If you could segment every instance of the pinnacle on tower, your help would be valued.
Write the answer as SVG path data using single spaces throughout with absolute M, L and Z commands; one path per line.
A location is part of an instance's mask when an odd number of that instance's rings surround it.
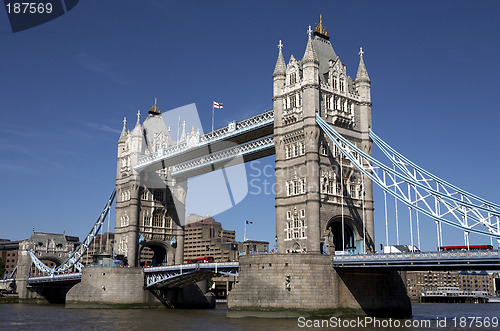
M 140 117 L 140 110 L 138 110 L 137 115 L 137 121 L 135 126 L 133 130 L 132 131 L 132 136 L 141 136 L 142 134 L 141 130 Z
M 362 47 L 360 47 L 359 56 L 360 56 L 360 60 L 357 73 L 356 80 L 354 81 L 359 82 L 365 82 L 369 83 L 371 82 L 366 69 L 363 58 L 364 51 L 363 51 Z
M 141 124 L 140 123 L 140 110 L 138 110 L 137 115 L 137 119 L 136 126 L 134 127 L 138 127 L 139 125 L 139 128 Z
M 320 15 L 320 22 L 319 24 L 315 24 L 315 28 L 314 35 L 317 36 L 318 36 L 324 39 L 329 40 L 330 38 L 327 34 L 327 29 L 323 26 L 322 21 L 322 15 Z
M 187 138 L 185 127 L 186 127 L 186 123 L 187 122 L 183 121 L 183 125 L 182 125 L 183 127 L 181 136 L 180 141 L 182 142 L 186 140 Z
M 280 39 L 278 46 L 279 50 L 279 53 L 275 68 L 273 75 L 273 77 L 279 75 L 285 75 L 286 73 L 286 65 L 283 56 L 282 51 L 283 45 Z
M 150 107 L 149 114 L 156 115 L 161 115 L 161 109 L 157 104 L 157 98 L 155 98 L 155 104 L 151 106 Z
M 124 117 L 123 122 L 123 127 L 119 140 L 119 142 L 125 140 L 127 135 L 126 123 L 127 123 L 126 117 Z
M 313 62 L 319 65 L 319 61 L 317 56 L 314 50 L 311 37 L 312 35 L 312 30 L 310 25 L 309 28 L 307 32 L 308 34 L 308 43 L 306 47 L 306 50 L 302 59 L 302 63 Z

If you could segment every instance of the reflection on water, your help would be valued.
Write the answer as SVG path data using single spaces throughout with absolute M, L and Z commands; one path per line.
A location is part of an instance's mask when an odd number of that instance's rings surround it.
M 155 330 L 282 330 L 305 329 L 298 326 L 306 324 L 303 319 L 301 324 L 297 319 L 261 319 L 253 318 L 227 319 L 225 305 L 212 310 L 170 310 L 161 308 L 157 309 L 65 309 L 63 305 L 0 304 L 0 330 Z M 421 327 L 401 327 L 400 330 L 475 330 L 499 330 L 492 325 L 488 328 L 478 327 L 474 324 L 462 329 L 457 321 L 462 318 L 476 317 L 489 318 L 500 318 L 500 304 L 414 304 L 412 324 L 420 323 Z M 371 325 L 362 325 L 364 330 L 377 330 L 389 328 L 375 327 Z M 308 319 L 307 325 L 314 325 L 315 319 Z M 379 320 L 384 325 L 388 325 L 389 320 Z M 446 327 L 442 322 L 438 325 L 445 317 L 447 321 Z M 426 324 L 420 321 L 430 321 L 430 327 Z M 405 320 L 400 320 L 400 325 L 404 326 Z M 454 317 L 458 327 L 454 327 Z M 324 326 L 333 324 L 323 323 Z M 328 316 L 321 319 L 329 319 Z

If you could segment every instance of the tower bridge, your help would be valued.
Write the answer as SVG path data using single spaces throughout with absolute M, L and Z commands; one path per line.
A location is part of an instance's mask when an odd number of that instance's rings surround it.
M 78 271 L 78 262 L 97 232 L 114 196 L 114 192 L 89 235 L 61 267 L 49 268 L 32 256 L 36 266 L 50 276 L 30 280 L 31 284 L 81 280 L 67 294 L 71 302 L 145 302 L 152 299 L 145 294 L 150 289 L 156 297 L 168 298 L 174 306 L 179 295 L 186 300 L 188 290 L 180 294 L 179 290 L 214 274 L 238 274 L 239 282 L 228 296 L 228 311 L 242 313 L 253 310 L 328 310 L 352 308 L 371 315 L 408 316 L 412 310 L 399 271 L 423 268 L 499 268 L 498 251 L 466 256 L 451 253 L 375 254 L 373 200 L 373 184 L 382 189 L 385 203 L 386 244 L 389 246 L 387 196 L 394 196 L 396 209 L 399 203 L 409 209 L 411 246 L 420 245 L 420 222 L 435 222 L 438 247 L 442 244 L 442 225 L 462 229 L 466 247 L 470 233 L 482 235 L 489 239 L 500 239 L 500 206 L 463 190 L 422 169 L 387 144 L 372 131 L 370 81 L 364 61 L 364 51 L 360 49 L 356 79 L 348 77 L 346 67 L 334 50 L 321 18 L 314 31 L 309 27 L 304 54 L 300 60 L 291 55 L 287 64 L 284 59 L 282 41 L 278 45 L 278 55 L 273 75 L 273 108 L 203 135 L 193 129 L 188 135 L 184 127 L 179 141 L 172 139 L 156 100 L 142 124 L 139 113 L 133 130 L 128 132 L 125 121 L 118 143 L 116 185 L 115 250 L 126 258 L 129 268 L 84 268 L 81 274 L 57 275 L 65 270 Z M 245 162 L 273 154 L 275 159 L 277 193 L 276 198 L 276 233 L 278 254 L 241 257 L 239 263 L 220 264 L 185 265 L 183 260 L 186 193 L 188 178 L 233 165 L 235 159 Z M 149 249 L 165 265 L 152 268 L 137 268 L 141 253 Z M 135 290 L 119 301 L 117 284 Z M 373 148 L 380 148 L 386 159 L 378 160 L 370 156 Z M 396 229 L 399 243 L 399 228 L 396 220 Z

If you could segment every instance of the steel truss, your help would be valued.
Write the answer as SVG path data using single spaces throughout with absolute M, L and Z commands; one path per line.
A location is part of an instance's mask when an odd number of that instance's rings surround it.
M 39 260 L 39 258 L 31 250 L 29 253 L 33 263 L 41 272 L 51 275 L 64 273 L 68 271 L 75 271 L 71 269 L 73 268 L 81 273 L 83 266 L 80 261 L 85 254 L 100 230 L 105 220 L 116 195 L 116 189 L 114 189 L 105 206 L 90 232 L 85 239 L 77 248 L 74 252 L 70 253 L 67 259 L 60 265 L 52 269 Z
M 238 272 L 239 262 L 223 262 L 221 263 L 203 263 L 180 265 L 165 266 L 145 268 L 144 270 L 145 276 L 145 288 L 171 287 L 181 287 L 204 279 L 208 279 L 216 275 L 223 275 L 238 276 Z
M 216 152 L 182 163 L 173 166 L 172 169 L 171 175 L 175 176 L 201 168 L 205 167 L 209 165 L 213 165 L 234 160 L 240 163 L 236 158 L 259 152 L 274 147 L 273 135 L 269 135 L 246 143 L 235 145 L 220 151 Z
M 441 222 L 464 231 L 464 239 L 468 246 L 468 234 L 474 233 L 491 237 L 500 241 L 500 205 L 488 201 L 459 188 L 443 180 L 418 166 L 399 153 L 377 136 L 370 130 L 369 135 L 375 145 L 379 147 L 390 162 L 390 166 L 383 163 L 367 154 L 343 137 L 316 113 L 316 121 L 325 134 L 329 137 L 341 152 L 355 167 L 369 178 L 384 191 L 384 195 L 389 194 L 409 207 L 411 216 L 411 210 L 413 209 L 429 217 L 435 221 L 439 231 Z

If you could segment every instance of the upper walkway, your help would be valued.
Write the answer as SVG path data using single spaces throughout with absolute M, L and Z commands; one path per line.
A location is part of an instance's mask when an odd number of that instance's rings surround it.
M 274 111 L 272 109 L 243 120 L 230 122 L 227 126 L 202 135 L 193 132 L 184 142 L 164 149 L 160 149 L 153 153 L 142 156 L 134 167 L 135 171 L 150 170 L 156 170 L 167 167 L 172 166 L 172 176 L 187 175 L 191 176 L 214 170 L 212 167 L 230 160 L 237 156 L 243 156 L 245 162 L 258 158 L 270 155 L 274 153 L 273 133 L 274 129 Z

